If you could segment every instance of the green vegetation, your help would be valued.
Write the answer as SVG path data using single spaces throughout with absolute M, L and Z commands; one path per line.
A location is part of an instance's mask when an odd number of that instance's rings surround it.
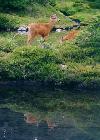
M 38 81 L 45 82 L 50 82 L 56 85 L 69 85 L 72 87 L 83 87 L 96 88 L 100 86 L 100 47 L 99 49 L 100 43 L 100 27 L 97 26 L 97 23 L 99 23 L 100 17 L 100 10 L 97 4 L 99 1 L 92 2 L 88 0 L 86 1 L 79 0 L 65 1 L 67 0 L 61 1 L 57 0 L 53 1 L 51 0 L 46 3 L 45 0 L 42 4 L 41 1 L 21 1 L 21 4 L 19 0 L 13 3 L 9 0 L 9 8 L 8 5 L 8 1 L 2 4 L 6 7 L 4 11 L 1 7 L 0 10 L 1 10 L 0 17 L 0 30 L 15 29 L 21 25 L 26 25 L 32 22 L 46 22 L 49 20 L 49 16 L 53 13 L 56 13 L 61 20 L 61 21 L 57 23 L 56 27 L 64 27 L 69 26 L 74 24 L 70 21 L 63 15 L 68 15 L 71 17 L 80 19 L 84 23 L 90 24 L 86 27 L 81 27 L 80 32 L 78 37 L 72 41 L 67 41 L 60 45 L 60 40 L 62 36 L 67 32 L 57 33 L 52 32 L 45 43 L 41 42 L 40 38 L 36 38 L 33 42 L 32 46 L 26 46 L 26 40 L 27 36 L 23 35 L 23 36 L 19 35 L 14 38 L 15 32 L 1 32 L 0 35 L 0 80 L 32 80 L 38 82 Z M 20 10 L 18 9 L 20 6 Z

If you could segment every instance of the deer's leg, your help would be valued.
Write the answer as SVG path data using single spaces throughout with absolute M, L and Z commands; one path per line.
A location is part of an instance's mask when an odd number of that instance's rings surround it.
M 28 34 L 27 43 L 29 45 L 31 45 L 33 40 L 34 40 L 34 39 L 36 35 L 34 34 Z
M 28 35 L 27 42 L 28 45 L 31 45 L 32 43 L 33 38 L 32 37 L 31 35 Z
M 47 40 L 48 36 L 49 35 L 43 37 L 43 42 L 45 42 Z
M 61 45 L 63 42 L 63 38 L 62 36 L 59 42 Z
M 40 47 L 43 48 L 45 47 L 45 41 L 46 41 L 48 36 L 46 36 L 42 35 L 41 41 L 40 44 L 41 42 Z

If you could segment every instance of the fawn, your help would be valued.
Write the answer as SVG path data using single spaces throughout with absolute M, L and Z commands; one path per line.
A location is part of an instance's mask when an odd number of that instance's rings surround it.
M 73 30 L 71 31 L 67 34 L 61 38 L 61 42 L 63 42 L 67 40 L 70 41 L 76 38 L 76 37 L 79 33 L 79 30 Z

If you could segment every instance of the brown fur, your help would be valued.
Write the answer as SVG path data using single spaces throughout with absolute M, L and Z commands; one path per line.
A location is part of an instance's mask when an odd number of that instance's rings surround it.
M 74 31 L 70 31 L 69 33 L 62 37 L 61 41 L 63 42 L 67 40 L 71 41 L 71 40 L 75 39 L 79 32 L 79 30 L 72 30 Z
M 40 37 L 44 38 L 45 41 L 48 36 L 50 32 L 54 26 L 57 21 L 58 20 L 56 15 L 54 15 L 50 17 L 50 21 L 47 23 L 32 23 L 28 25 L 28 29 L 29 29 L 28 33 L 28 37 L 27 42 L 29 44 L 31 44 L 33 39 L 38 36 L 42 36 Z
M 26 122 L 26 123 L 31 124 L 37 124 L 38 123 L 38 119 L 34 116 L 32 116 L 34 115 L 30 113 L 26 113 L 25 115 L 24 113 L 24 118 Z M 48 128 L 52 129 L 52 128 L 56 127 L 56 124 L 49 119 L 47 118 L 43 120 L 46 121 L 46 122 L 48 126 Z
M 36 116 L 35 118 L 31 113 L 28 113 L 24 114 L 24 115 L 26 123 L 33 124 L 37 122 Z

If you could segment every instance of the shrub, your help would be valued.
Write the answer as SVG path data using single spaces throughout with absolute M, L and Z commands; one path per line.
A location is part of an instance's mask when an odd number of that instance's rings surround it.
M 90 60 L 90 63 L 95 64 L 100 62 L 100 50 L 99 45 L 100 47 L 100 41 L 99 43 L 100 39 L 100 30 L 98 26 L 97 25 L 97 24 L 90 26 L 85 29 L 82 31 L 81 31 L 80 35 L 77 39 L 76 42 L 78 46 L 79 47 L 83 50 L 84 48 L 86 51 L 86 56 L 88 56 L 88 63 Z M 85 60 L 86 62 L 86 59 Z
M 92 7 L 90 8 L 99 9 L 100 9 L 100 1 L 98 0 L 86 0 L 90 3 L 88 4 Z
M 70 1 L 66 2 L 62 2 L 62 5 L 61 3 L 57 3 L 56 7 L 57 7 L 58 10 L 62 12 L 65 16 L 74 15 L 75 13 L 83 11 L 89 8 L 88 4 L 82 1 Z
M 0 9 L 1 11 L 10 12 L 11 11 L 16 12 L 23 11 L 24 9 L 24 12 L 26 8 L 27 10 L 27 6 L 30 5 L 30 6 L 35 3 L 37 3 L 43 5 L 49 4 L 53 6 L 55 6 L 55 0 L 12 0 L 14 1 L 10 0 L 0 0 Z
M 31 48 L 27 47 L 21 47 L 23 48 L 18 48 L 13 51 L 6 59 L 6 61 L 2 60 L 0 64 L 1 64 L 1 73 L 0 71 L 1 77 L 3 77 L 4 79 L 3 75 L 5 75 L 5 78 L 12 79 L 29 79 L 36 80 L 51 81 L 49 80 L 55 81 L 59 80 L 59 78 L 61 75 L 60 69 L 59 69 L 58 65 L 61 61 L 57 55 L 53 51 L 39 48 L 35 47 Z
M 0 30 L 5 30 L 9 29 L 14 30 L 18 25 L 19 23 L 19 19 L 18 21 L 17 17 L 13 16 L 11 16 L 8 14 L 2 14 L 1 12 L 0 17 Z
M 96 25 L 98 24 L 94 24 L 88 27 L 82 31 L 81 32 L 79 37 L 77 41 L 78 46 L 83 47 L 94 47 L 92 48 L 98 47 L 99 50 L 100 33 L 100 30 L 98 26 Z
M 36 2 L 43 5 L 49 4 L 53 6 L 55 6 L 56 2 L 56 0 L 33 0 L 33 2 Z
M 14 1 L 10 0 L 5 1 L 7 0 L 0 0 L 0 7 L 1 5 L 0 9 L 4 11 L 18 11 L 24 9 L 26 5 L 28 0 L 12 0 Z

